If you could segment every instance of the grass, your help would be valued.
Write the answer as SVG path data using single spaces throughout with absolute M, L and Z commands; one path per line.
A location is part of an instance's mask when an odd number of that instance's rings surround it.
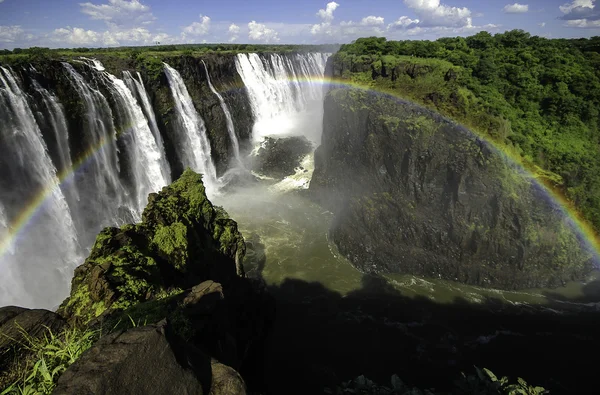
M 19 374 L 19 379 L 2 391 L 0 395 L 26 395 L 51 394 L 56 385 L 59 376 L 85 352 L 100 337 L 100 332 L 96 330 L 72 328 L 68 328 L 56 334 L 47 327 L 44 336 L 40 338 L 31 338 L 23 328 L 18 327 L 23 340 L 15 340 L 23 349 L 30 352 L 31 356 Z

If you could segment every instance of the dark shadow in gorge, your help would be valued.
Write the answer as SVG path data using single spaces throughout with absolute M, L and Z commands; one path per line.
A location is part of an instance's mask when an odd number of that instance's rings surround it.
M 451 389 L 454 380 L 460 377 L 460 372 L 474 373 L 473 365 L 489 368 L 498 375 L 505 375 L 515 379 L 518 375 L 530 383 L 550 389 L 552 394 L 593 393 L 597 390 L 595 377 L 597 370 L 595 364 L 587 362 L 600 353 L 600 315 L 592 313 L 577 313 L 554 314 L 537 307 L 510 306 L 497 299 L 490 298 L 480 305 L 473 305 L 458 297 L 453 304 L 437 304 L 424 297 L 413 299 L 403 296 L 380 277 L 364 276 L 361 289 L 344 296 L 329 290 L 320 284 L 288 279 L 279 286 L 269 286 L 277 301 L 277 317 L 267 341 L 263 357 L 264 364 L 262 381 L 268 394 L 320 394 L 325 386 L 333 386 L 363 374 L 374 381 L 388 385 L 392 374 L 397 373 L 407 384 L 439 390 Z

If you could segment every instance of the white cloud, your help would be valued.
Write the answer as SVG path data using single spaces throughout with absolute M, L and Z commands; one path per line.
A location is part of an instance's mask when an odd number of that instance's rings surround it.
M 383 25 L 384 23 L 384 17 L 368 16 L 363 18 L 362 19 L 360 23 L 363 26 L 372 26 Z
M 143 25 L 151 23 L 156 19 L 150 10 L 150 7 L 141 3 L 140 0 L 108 0 L 108 4 L 94 4 L 90 2 L 79 4 L 81 8 L 81 12 L 89 16 L 95 20 L 102 20 L 112 27 L 121 27 Z
M 52 32 L 51 36 L 51 40 L 61 44 L 64 43 L 72 45 L 88 45 L 95 44 L 99 43 L 102 35 L 99 33 L 91 30 L 87 30 L 78 27 L 72 28 L 68 26 L 66 28 L 62 28 L 56 29 Z
M 0 42 L 7 43 L 12 43 L 16 41 L 24 32 L 20 25 L 14 25 L 10 26 L 0 26 Z
M 600 7 L 595 7 L 597 1 L 591 0 L 574 0 L 571 2 L 563 5 L 559 7 L 560 10 L 564 15 L 559 18 L 566 21 L 563 26 L 577 28 L 596 28 L 600 27 Z
M 321 9 L 315 14 L 325 22 L 329 22 L 329 23 L 334 19 L 333 14 L 333 12 L 338 8 L 339 4 L 335 2 L 328 2 L 325 9 Z
M 546 23 L 544 22 L 540 23 L 539 22 L 538 26 L 543 27 L 545 27 Z
M 256 23 L 255 21 L 251 21 L 248 25 L 249 32 L 248 37 L 253 40 L 262 42 L 267 43 L 276 42 L 280 41 L 278 34 L 275 30 L 268 28 L 265 24 Z
M 600 28 L 600 20 L 595 20 L 579 19 L 577 20 L 570 20 L 566 21 L 565 26 L 569 27 L 580 28 Z
M 524 4 L 514 3 L 515 4 L 510 4 L 505 6 L 502 10 L 506 13 L 524 13 L 528 12 L 529 8 L 529 6 Z
M 0 4 L 1 3 L 5 0 L 0 0 Z
M 593 0 L 574 0 L 570 3 L 567 3 L 561 6 L 559 6 L 560 11 L 565 14 L 571 13 L 574 9 L 579 8 L 589 8 L 593 9 L 594 7 Z
M 232 23 L 229 27 L 228 29 L 228 33 L 230 36 L 229 42 L 233 42 L 237 40 L 239 36 L 240 28 L 238 25 Z
M 210 30 L 211 21 L 210 17 L 206 16 L 200 15 L 200 22 L 194 22 L 190 25 L 183 28 L 183 33 L 188 34 L 194 36 L 199 36 L 206 35 Z
M 460 8 L 441 4 L 440 0 L 404 0 L 405 5 L 412 9 L 419 18 L 419 25 L 423 27 L 468 27 L 472 26 L 472 21 L 471 12 L 467 7 Z
M 325 9 L 320 9 L 316 14 L 322 21 L 321 23 L 313 25 L 311 28 L 311 35 L 319 35 L 332 36 L 334 33 L 335 29 L 333 29 L 331 23 L 334 18 L 333 12 L 339 7 L 339 4 L 335 2 L 328 2 Z
M 406 29 L 411 27 L 415 27 L 419 24 L 420 20 L 418 19 L 412 19 L 406 16 L 402 16 L 396 21 L 388 25 L 388 30 L 401 29 Z

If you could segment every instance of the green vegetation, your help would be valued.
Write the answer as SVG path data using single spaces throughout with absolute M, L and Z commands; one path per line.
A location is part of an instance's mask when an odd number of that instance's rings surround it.
M 59 376 L 73 363 L 78 359 L 83 352 L 90 348 L 100 335 L 99 331 L 88 329 L 68 328 L 56 334 L 47 328 L 43 338 L 35 339 L 31 337 L 21 328 L 21 332 L 23 339 L 19 344 L 25 349 L 32 352 L 32 357 L 22 365 L 23 369 L 17 374 L 21 377 L 10 386 L 2 391 L 0 395 L 29 395 L 50 394 L 56 385 Z
M 589 39 L 545 39 L 517 29 L 493 36 L 484 31 L 470 37 L 443 38 L 436 41 L 388 41 L 384 38 L 371 37 L 359 39 L 351 44 L 343 45 L 334 57 L 334 75 L 420 103 L 458 121 L 494 142 L 515 157 L 540 179 L 567 198 L 596 229 L 600 229 L 600 158 L 596 152 L 600 139 L 600 36 Z
M 507 377 L 498 378 L 489 370 L 484 368 L 482 369 L 475 367 L 476 375 L 471 375 L 467 376 L 463 373 L 461 378 L 456 381 L 456 387 L 451 394 L 470 395 L 540 395 L 548 392 L 542 387 L 528 385 L 524 379 L 518 378 L 517 383 L 510 383 Z M 412 388 L 406 385 L 396 374 L 391 377 L 391 386 L 386 386 L 380 385 L 362 376 L 344 383 L 337 387 L 335 392 L 328 388 L 325 389 L 325 393 L 340 395 L 347 394 L 382 395 L 434 395 L 439 393 L 432 390 L 422 390 L 418 388 Z

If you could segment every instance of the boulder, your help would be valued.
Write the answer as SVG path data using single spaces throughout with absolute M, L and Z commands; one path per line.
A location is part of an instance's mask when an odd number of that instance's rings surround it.
M 297 168 L 301 168 L 302 161 L 313 149 L 311 142 L 303 136 L 294 136 L 292 137 L 278 138 L 268 137 L 263 141 L 258 151 L 253 168 L 259 173 L 268 177 L 280 180 L 287 176 L 295 174 Z
M 27 371 L 27 366 L 31 365 L 35 353 L 29 348 L 38 340 L 50 335 L 49 331 L 53 334 L 59 333 L 65 325 L 64 319 L 55 313 L 47 310 L 39 309 L 29 309 L 12 306 L 0 307 L 0 389 L 7 387 L 18 379 L 22 379 L 21 375 Z
M 341 252 L 360 270 L 367 273 L 391 272 L 412 274 L 507 289 L 560 286 L 566 281 L 584 278 L 592 269 L 591 253 L 584 247 L 562 211 L 536 181 L 492 146 L 464 128 L 414 104 L 353 89 L 335 89 L 326 94 L 322 143 L 315 153 L 315 171 L 310 186 L 312 195 L 335 214 L 330 236 Z
M 112 394 L 146 395 L 181 394 L 208 394 L 212 385 L 211 380 L 211 360 L 207 355 L 174 335 L 165 321 L 159 324 L 139 327 L 113 333 L 102 338 L 62 374 L 53 393 L 57 395 Z

